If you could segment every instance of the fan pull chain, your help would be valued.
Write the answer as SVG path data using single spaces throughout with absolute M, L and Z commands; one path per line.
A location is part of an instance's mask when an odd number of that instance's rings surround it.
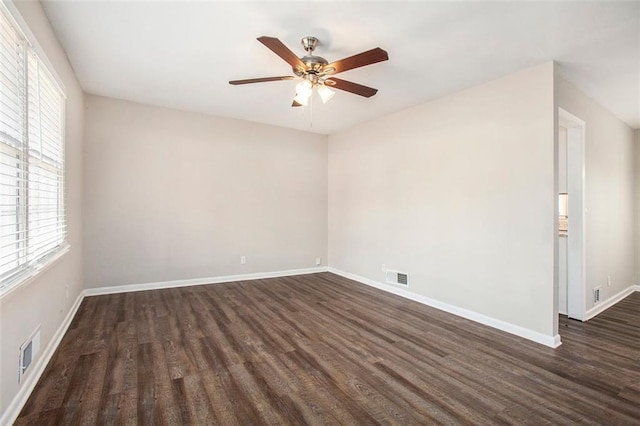
M 309 102 L 310 120 L 310 128 L 313 128 L 313 91 L 312 94 L 310 97 Z

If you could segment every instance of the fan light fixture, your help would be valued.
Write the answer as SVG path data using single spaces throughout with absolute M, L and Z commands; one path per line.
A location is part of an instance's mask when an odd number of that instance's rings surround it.
M 307 106 L 309 99 L 312 95 L 313 83 L 308 80 L 304 80 L 296 85 L 296 95 L 294 98 L 294 102 L 296 102 L 303 106 Z
M 317 91 L 321 98 L 323 103 L 326 103 L 334 97 L 335 92 L 327 87 L 321 82 L 313 82 L 310 80 L 306 79 L 296 85 L 296 95 L 294 98 L 294 102 L 295 102 L 302 106 L 307 106 L 310 99 L 313 93 L 313 88 L 316 87 Z
M 335 92 L 324 85 L 320 85 L 319 87 L 318 85 L 317 91 L 321 98 L 323 103 L 326 103 L 334 97 L 335 93 Z

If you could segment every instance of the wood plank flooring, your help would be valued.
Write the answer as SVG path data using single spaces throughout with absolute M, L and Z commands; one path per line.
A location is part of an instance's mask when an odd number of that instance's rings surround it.
M 562 347 L 554 350 L 328 273 L 92 297 L 85 299 L 62 342 L 21 413 L 16 425 L 65 424 L 171 425 L 192 424 L 250 425 L 254 424 L 599 424 L 623 425 L 640 424 L 640 293 L 635 293 L 587 324 L 561 318 Z

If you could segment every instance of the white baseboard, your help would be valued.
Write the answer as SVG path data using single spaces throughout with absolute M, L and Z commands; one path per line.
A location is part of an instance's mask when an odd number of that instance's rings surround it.
M 583 321 L 587 321 L 611 307 L 622 300 L 635 291 L 640 291 L 640 286 L 636 285 L 633 285 L 625 289 L 614 295 L 608 299 L 599 303 L 590 309 L 586 311 Z
M 0 419 L 0 425 L 9 425 L 13 424 L 24 406 L 45 369 L 59 345 L 76 313 L 85 295 L 81 292 L 47 346 L 38 358 L 31 372 L 25 378 L 24 382 Z
M 408 291 L 391 285 L 385 284 L 354 274 L 353 274 L 329 267 L 329 272 L 339 275 L 344 277 L 397 295 L 426 305 L 485 325 L 501 330 L 552 348 L 556 348 L 561 345 L 560 335 L 550 336 L 516 325 L 484 315 L 479 313 L 455 306 Z
M 290 270 L 233 275 L 191 279 L 135 284 L 85 289 L 85 296 L 89 296 L 113 294 L 140 291 L 202 285 L 260 279 L 309 274 L 323 272 L 327 272 L 328 267 L 316 267 L 312 268 Z

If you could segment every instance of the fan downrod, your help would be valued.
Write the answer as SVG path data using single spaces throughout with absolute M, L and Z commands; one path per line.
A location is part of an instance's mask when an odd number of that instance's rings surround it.
M 308 54 L 309 55 L 311 55 L 317 46 L 318 42 L 317 38 L 312 36 L 308 36 L 301 39 L 301 43 L 304 49 Z
M 317 38 L 312 36 L 308 36 L 301 39 L 301 43 L 307 54 L 299 59 L 306 65 L 306 69 L 297 66 L 292 68 L 293 72 L 300 77 L 306 77 L 311 74 L 320 74 L 323 67 L 329 63 L 326 59 L 319 56 L 313 55 L 313 53 L 319 42 Z

